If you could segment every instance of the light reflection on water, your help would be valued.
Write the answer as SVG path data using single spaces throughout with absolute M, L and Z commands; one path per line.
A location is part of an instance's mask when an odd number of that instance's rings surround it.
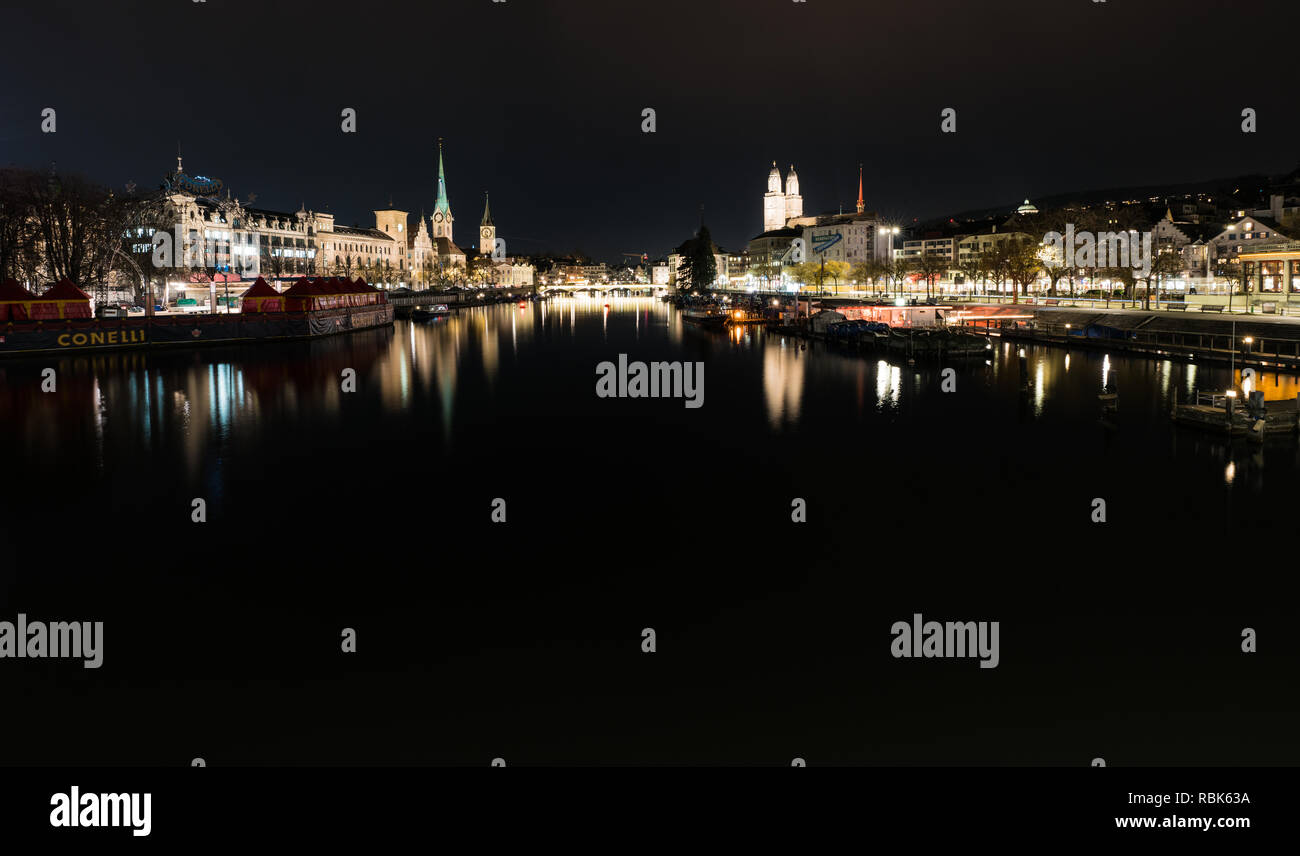
M 957 363 L 958 395 L 940 393 L 940 366 L 845 352 L 745 325 L 719 334 L 684 325 L 677 310 L 655 299 L 568 297 L 546 301 L 473 308 L 429 322 L 399 322 L 391 329 L 304 343 L 54 359 L 59 375 L 58 396 L 36 393 L 43 360 L 0 363 L 0 433 L 36 463 L 80 460 L 96 471 L 149 456 L 173 455 L 182 472 L 194 479 L 241 454 L 257 454 L 287 445 L 308 451 L 325 435 L 358 447 L 431 435 L 441 451 L 471 448 L 484 429 L 502 419 L 522 435 L 546 436 L 552 425 L 599 434 L 613 410 L 593 396 L 595 364 L 625 352 L 632 359 L 704 361 L 708 403 L 693 423 L 708 436 L 761 446 L 772 435 L 814 429 L 835 438 L 849 419 L 870 427 L 882 414 L 918 433 L 955 438 L 1026 418 L 1051 423 L 1062 445 L 1090 440 L 1098 418 L 1096 397 L 1111 370 L 1117 372 L 1122 404 L 1115 422 L 1123 440 L 1170 435 L 1168 413 L 1176 392 L 1185 401 L 1195 390 L 1220 391 L 1229 384 L 1227 367 L 1137 360 L 1081 349 L 1025 348 L 1024 364 L 1033 382 L 1022 393 L 1020 349 L 1006 341 L 978 359 Z M 1233 446 L 1220 438 L 1200 437 L 1181 445 L 1178 455 L 1216 456 L 1220 468 L 1229 467 Z M 1271 401 L 1300 395 L 1300 378 L 1266 371 L 1253 382 Z M 357 393 L 343 392 L 340 375 L 348 367 L 356 371 Z M 678 416 L 663 409 L 630 424 L 636 426 Z M 1224 483 L 1243 485 L 1242 468 L 1225 470 Z M 1014 402 L 1028 403 L 1021 417 Z
M 768 418 L 773 428 L 779 429 L 783 425 L 798 422 L 803 390 L 804 362 L 797 350 L 798 344 L 795 340 L 783 339 L 764 348 L 762 379 Z

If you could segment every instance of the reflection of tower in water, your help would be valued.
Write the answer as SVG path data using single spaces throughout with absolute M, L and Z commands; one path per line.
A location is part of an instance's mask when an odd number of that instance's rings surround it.
M 804 378 L 804 366 L 794 347 L 783 343 L 780 347 L 768 347 L 764 349 L 763 366 L 763 383 L 769 419 L 773 427 L 779 428 L 785 420 L 796 422 L 799 416 Z
M 490 387 L 495 381 L 499 366 L 499 348 L 498 333 L 499 325 L 495 319 L 489 321 L 486 311 L 481 310 L 476 313 L 475 319 L 481 342 L 481 357 L 483 362 L 484 372 Z

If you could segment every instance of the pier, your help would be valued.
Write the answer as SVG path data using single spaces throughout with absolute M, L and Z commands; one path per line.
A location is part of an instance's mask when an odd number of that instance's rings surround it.
M 503 292 L 497 289 L 485 290 L 481 292 L 469 291 L 453 291 L 447 292 L 425 291 L 388 293 L 387 302 L 393 306 L 396 318 L 411 318 L 416 310 L 445 305 L 449 311 L 470 307 L 494 305 L 502 303 L 514 303 L 533 299 L 532 288 L 525 288 L 517 291 Z
M 1198 361 L 1207 361 L 1300 372 L 1300 323 L 1289 319 L 1256 317 L 1249 319 L 1191 317 L 1135 310 L 1092 310 L 1028 306 L 1013 315 L 1006 314 L 1007 307 L 988 307 L 990 312 L 982 315 L 979 307 L 957 310 L 958 318 L 948 326 L 1013 340 Z
M 1300 401 L 1293 399 L 1264 402 L 1261 395 L 1255 403 L 1237 401 L 1234 395 L 1198 391 L 1189 402 L 1175 405 L 1172 416 L 1176 423 L 1233 436 L 1247 436 L 1260 440 L 1266 436 L 1293 435 L 1300 426 Z

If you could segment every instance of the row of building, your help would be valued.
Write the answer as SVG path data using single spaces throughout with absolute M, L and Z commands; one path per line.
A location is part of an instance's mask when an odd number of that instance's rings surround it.
M 1205 193 L 1186 194 L 1181 198 L 1115 200 L 1054 210 L 1045 215 L 1027 199 L 1011 213 L 963 222 L 952 220 L 924 227 L 899 227 L 865 208 L 861 167 L 855 211 L 804 216 L 798 176 L 792 165 L 784 179 L 773 162 L 762 201 L 763 231 L 750 240 L 743 252 L 732 253 L 715 246 L 717 284 L 722 287 L 795 286 L 792 268 L 802 262 L 844 262 L 852 267 L 865 262 L 915 262 L 925 257 L 947 264 L 946 286 L 963 287 L 975 260 L 1006 241 L 1021 239 L 1043 242 L 1046 231 L 1062 228 L 1065 222 L 1094 221 L 1113 222 L 1123 208 L 1126 228 L 1151 233 L 1154 252 L 1177 252 L 1182 258 L 1182 274 L 1167 278 L 1166 289 L 1201 293 L 1230 288 L 1224 272 L 1241 261 L 1248 262 L 1254 291 L 1291 291 L 1293 242 L 1300 240 L 1300 183 L 1285 179 L 1268 197 L 1267 205 L 1243 205 L 1238 197 L 1215 198 Z M 675 284 L 685 245 L 651 267 L 650 281 L 663 287 Z
M 225 192 L 221 181 L 184 172 L 182 159 L 163 180 L 164 221 L 171 226 L 140 227 L 127 236 L 130 253 L 157 267 L 158 230 L 168 233 L 173 262 L 167 265 L 174 296 L 217 279 L 249 284 L 259 277 L 287 281 L 301 275 L 364 276 L 379 287 L 421 289 L 473 280 L 482 284 L 524 288 L 533 285 L 534 269 L 526 260 L 507 257 L 501 251 L 487 196 L 477 232 L 478 250 L 468 254 L 454 242 L 454 219 L 449 202 L 442 149 L 439 142 L 436 197 L 430 217 L 390 207 L 374 210 L 374 227 L 339 224 L 333 214 L 302 207 L 294 213 L 247 206 Z

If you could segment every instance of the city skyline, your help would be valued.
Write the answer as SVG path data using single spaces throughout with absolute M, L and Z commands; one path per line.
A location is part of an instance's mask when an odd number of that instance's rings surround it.
M 1037 4 L 1016 1 L 1008 11 L 1024 32 L 986 37 L 981 62 L 955 69 L 940 57 L 961 57 L 960 25 L 985 9 L 946 8 L 943 27 L 919 28 L 933 13 L 899 8 L 886 18 L 848 2 L 778 3 L 692 10 L 676 2 L 615 8 L 578 1 L 558 6 L 481 3 L 441 10 L 400 9 L 411 30 L 387 32 L 376 50 L 326 47 L 321 69 L 247 61 L 285 55 L 283 31 L 312 46 L 338 37 L 333 25 L 357 14 L 348 7 L 319 3 L 320 17 L 304 22 L 284 8 L 259 11 L 259 26 L 240 31 L 236 48 L 175 68 L 177 33 L 204 33 L 241 12 L 206 3 L 140 3 L 129 16 L 98 8 L 82 12 L 81 29 L 122 48 L 115 74 L 101 77 L 77 57 L 93 55 L 89 38 L 69 32 L 61 43 L 72 60 L 48 63 L 48 39 L 19 41 L 0 61 L 9 77 L 36 79 L 0 101 L 7 131 L 0 137 L 0 163 L 74 171 L 111 184 L 151 187 L 170 164 L 178 139 L 191 168 L 226 179 L 233 194 L 271 208 L 296 210 L 304 196 L 348 223 L 366 224 L 373 210 L 392 204 L 415 214 L 434 205 L 437 138 L 444 138 L 452 208 L 476 219 L 483 192 L 492 193 L 503 237 L 517 254 L 581 252 L 609 262 L 634 251 L 659 256 L 695 230 L 701 205 L 718 243 L 737 250 L 762 230 L 749 192 L 773 160 L 799 165 L 806 211 L 852 210 L 861 162 L 868 209 L 921 220 L 1073 190 L 1193 181 L 1255 172 L 1282 173 L 1295 168 L 1294 140 L 1300 127 L 1280 78 L 1227 72 L 1198 75 L 1194 110 L 1172 96 L 1097 98 L 1147 84 L 1128 69 L 1128 57 L 1142 54 L 1144 70 L 1193 62 L 1179 35 L 1191 36 L 1197 21 L 1166 2 L 1139 11 L 1112 4 L 1077 3 L 1045 22 Z M 1038 44 L 1070 57 L 1097 55 L 1097 60 L 1056 63 L 1045 80 L 1015 55 Z M 908 30 L 928 33 L 925 52 L 887 37 Z M 32 25 L 60 33 L 56 10 L 36 9 Z M 1258 132 L 1243 134 L 1240 115 L 1245 107 L 1258 111 Z M 356 134 L 339 129 L 344 108 L 356 110 Z M 941 110 L 955 109 L 955 134 L 941 132 Z M 464 38 L 421 39 L 428 28 L 465 34 Z M 46 107 L 57 111 L 57 131 L 41 131 Z M 829 60 L 815 51 L 792 54 L 789 45 L 822 44 Z M 655 132 L 643 131 L 645 108 L 655 110 Z M 381 4 L 369 16 L 382 21 L 389 7 Z
M 531 769 L 787 768 L 798 791 L 837 768 L 857 778 L 856 807 L 832 805 L 856 830 L 1054 838 L 1121 829 L 1280 829 L 1300 751 L 1292 579 L 1256 559 L 1294 527 L 1300 465 L 1300 121 L 1285 52 L 1296 0 L 1233 4 L 1110 0 L 872 3 L 855 0 L 373 0 L 128 0 L 6 6 L 0 94 L 0 567 L 0 679 L 9 695 L 0 820 L 9 839 L 80 843 L 278 838 L 398 842 L 517 829 L 537 840 L 582 838 L 593 806 L 622 832 L 759 829 L 771 848 L 770 816 L 793 817 L 805 842 L 826 810 L 740 795 L 748 811 L 619 792 L 620 811 L 559 791 L 555 810 L 543 798 L 437 787 L 479 777 L 525 783 Z

